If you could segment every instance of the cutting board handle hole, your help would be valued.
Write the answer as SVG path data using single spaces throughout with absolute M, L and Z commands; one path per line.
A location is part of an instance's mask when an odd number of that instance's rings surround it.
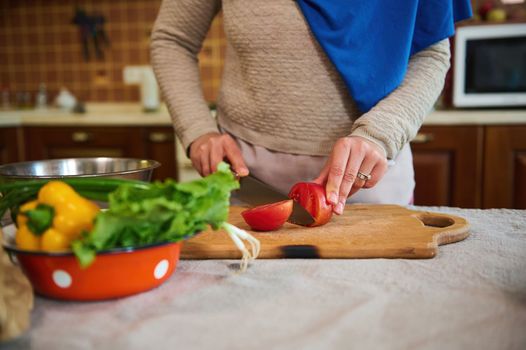
M 292 259 L 296 258 L 303 259 L 314 259 L 321 258 L 317 247 L 313 245 L 288 245 L 286 246 L 282 246 L 281 249 L 284 258 Z
M 455 223 L 453 219 L 448 217 L 431 215 L 429 214 L 423 214 L 418 216 L 418 218 L 424 225 L 429 227 L 444 228 L 452 225 Z

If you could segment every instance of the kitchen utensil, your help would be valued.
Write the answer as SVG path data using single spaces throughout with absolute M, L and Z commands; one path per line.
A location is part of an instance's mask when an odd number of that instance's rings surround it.
M 140 65 L 138 66 L 125 66 L 123 70 L 123 78 L 125 84 L 139 84 L 140 88 L 140 98 L 142 106 L 144 112 L 156 112 L 160 107 L 160 96 L 158 84 L 154 74 L 152 66 L 148 65 Z
M 262 182 L 256 178 L 250 175 L 239 178 L 240 184 L 240 189 L 234 192 L 234 197 L 251 206 L 257 206 L 281 201 L 290 199 L 289 198 L 272 187 Z M 314 220 L 310 213 L 295 201 L 293 203 L 293 211 L 288 221 L 300 225 L 308 225 L 313 224 Z
M 66 88 L 65 87 L 61 87 L 60 91 L 56 97 L 54 102 L 57 107 L 63 110 L 68 111 L 72 110 L 75 106 L 77 102 L 77 100 L 75 96 Z
M 48 100 L 47 97 L 48 95 L 46 85 L 42 82 L 39 86 L 39 90 L 36 95 L 36 101 L 35 108 L 40 110 L 48 108 L 47 107 Z
M 104 28 L 104 25 L 106 21 L 105 17 L 98 13 L 90 15 L 83 9 L 77 6 L 72 21 L 72 23 L 78 27 L 83 46 L 84 59 L 89 62 L 90 56 L 89 45 L 90 39 L 94 46 L 96 57 L 100 60 L 104 60 L 104 53 L 102 49 L 102 45 L 109 46 L 109 40 Z
M 179 259 L 181 242 L 155 244 L 141 247 L 125 248 L 117 248 L 99 252 L 94 262 L 86 268 L 81 268 L 73 252 L 54 253 L 38 251 L 28 251 L 17 249 L 14 240 L 16 229 L 14 225 L 10 225 L 2 229 L 4 238 L 4 248 L 15 262 L 20 265 L 37 293 L 52 298 L 68 300 L 101 300 L 122 297 L 146 291 L 158 286 L 168 279 L 175 270 Z
M 69 177 L 104 177 L 133 179 L 146 181 L 150 180 L 154 169 L 160 166 L 160 163 L 154 160 L 150 160 L 130 158 L 115 158 L 100 157 L 96 158 L 79 158 L 59 159 L 43 160 L 6 164 L 0 166 L 0 181 L 5 180 L 49 179 L 53 179 Z
M 465 239 L 469 234 L 469 224 L 464 218 L 446 214 L 412 210 L 394 205 L 349 205 L 341 216 L 334 215 L 329 223 L 323 226 L 309 228 L 286 223 L 280 230 L 262 233 L 251 231 L 240 215 L 243 207 L 230 207 L 229 222 L 248 231 L 255 237 L 260 240 L 261 246 L 260 258 L 432 258 L 438 253 L 438 245 L 456 242 Z M 232 245 L 227 235 L 207 231 L 186 241 L 181 254 L 183 259 L 239 259 L 239 252 Z

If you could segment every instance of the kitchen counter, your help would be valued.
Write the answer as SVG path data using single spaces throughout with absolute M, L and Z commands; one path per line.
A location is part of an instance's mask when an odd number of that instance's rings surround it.
M 140 105 L 135 103 L 125 103 L 113 104 L 97 103 L 95 104 L 87 104 L 87 113 L 81 114 L 77 114 L 62 110 L 55 109 L 3 111 L 0 112 L 0 126 L 53 126 L 70 125 L 77 126 L 81 125 L 92 126 L 96 125 L 101 126 L 111 125 L 116 126 L 135 126 L 139 125 L 152 126 L 156 126 L 171 125 L 171 120 L 165 104 L 158 111 L 145 113 L 142 109 Z
M 396 349 L 526 349 L 526 211 L 512 210 L 474 210 L 440 207 L 414 209 L 444 212 L 464 217 L 472 223 L 471 236 L 464 241 L 441 247 L 438 256 L 429 260 L 381 259 L 345 260 L 257 260 L 244 275 L 233 272 L 236 261 L 182 261 L 174 275 L 161 287 L 143 294 L 113 301 L 88 303 L 60 302 L 37 297 L 30 331 L 16 341 L 6 344 L 4 349 L 202 349 L 347 349 L 352 348 L 375 349 L 383 348 Z
M 163 105 L 158 112 L 147 113 L 143 112 L 139 104 L 133 103 L 95 103 L 87 105 L 87 114 L 75 114 L 57 109 L 37 110 L 0 111 L 0 127 L 15 126 L 66 126 L 71 125 L 76 126 L 83 125 L 146 126 L 171 126 L 171 120 L 167 108 Z M 424 125 L 495 125 L 526 124 L 526 110 L 438 110 L 430 113 L 424 121 Z
M 511 110 L 500 109 L 496 110 L 434 110 L 425 118 L 423 125 L 503 125 L 526 124 L 526 110 Z

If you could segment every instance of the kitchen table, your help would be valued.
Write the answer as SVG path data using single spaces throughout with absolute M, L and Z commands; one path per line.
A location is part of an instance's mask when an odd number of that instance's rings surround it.
M 462 216 L 472 223 L 471 236 L 464 241 L 440 247 L 439 255 L 429 260 L 382 259 L 346 260 L 258 260 L 243 274 L 235 273 L 236 261 L 182 261 L 174 275 L 162 286 L 149 292 L 122 299 L 103 302 L 62 302 L 37 297 L 32 315 L 32 326 L 28 332 L 16 340 L 2 346 L 6 349 L 240 349 L 411 349 L 526 349 L 526 210 L 473 210 L 439 207 L 413 207 Z

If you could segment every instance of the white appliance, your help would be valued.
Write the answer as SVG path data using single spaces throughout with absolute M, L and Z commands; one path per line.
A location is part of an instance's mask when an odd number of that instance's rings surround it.
M 145 112 L 153 112 L 158 110 L 160 106 L 160 95 L 158 85 L 153 70 L 151 66 L 124 66 L 123 79 L 126 84 L 140 84 L 141 103 Z
M 526 106 L 526 22 L 516 24 L 497 24 L 466 26 L 457 28 L 455 42 L 453 88 L 453 104 L 457 107 L 499 107 Z

